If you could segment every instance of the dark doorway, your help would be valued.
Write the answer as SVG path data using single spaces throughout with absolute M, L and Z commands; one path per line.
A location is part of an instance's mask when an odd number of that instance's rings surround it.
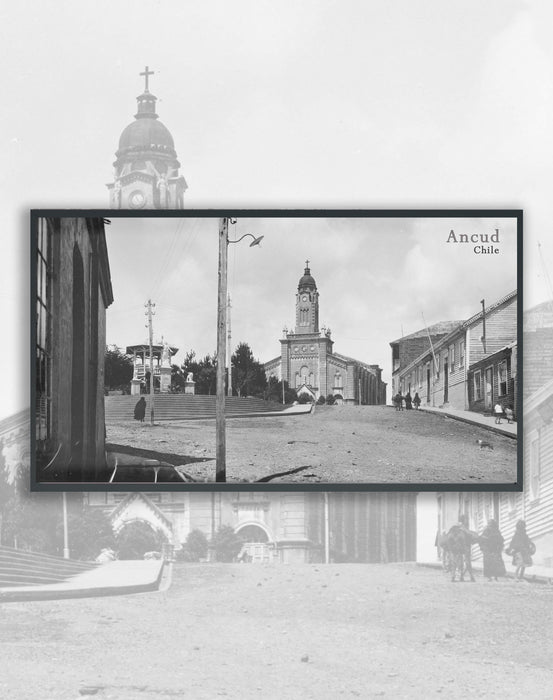
M 426 395 L 427 393 L 426 400 L 429 405 L 431 398 L 431 388 L 430 381 L 431 374 L 430 367 L 427 367 L 427 373 L 426 371 L 427 379 L 427 390 Z
M 443 404 L 448 403 L 448 391 L 449 387 L 448 380 L 448 361 L 444 359 L 444 393 Z

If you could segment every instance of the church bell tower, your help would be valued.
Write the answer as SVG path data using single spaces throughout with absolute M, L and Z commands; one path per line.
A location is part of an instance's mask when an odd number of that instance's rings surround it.
M 143 93 L 137 97 L 137 110 L 134 121 L 125 128 L 121 135 L 114 165 L 114 182 L 107 185 L 110 195 L 110 209 L 182 209 L 184 205 L 184 193 L 187 187 L 184 177 L 179 175 L 180 164 L 177 158 L 173 139 L 169 131 L 159 120 L 156 110 L 156 98 L 149 90 L 149 76 L 154 74 L 146 66 L 145 71 L 139 74 L 145 78 L 145 85 Z
M 310 275 L 309 260 L 307 260 L 304 274 L 300 279 L 298 285 L 298 290 L 296 296 L 296 323 L 295 334 L 310 334 L 319 332 L 319 296 L 314 278 Z

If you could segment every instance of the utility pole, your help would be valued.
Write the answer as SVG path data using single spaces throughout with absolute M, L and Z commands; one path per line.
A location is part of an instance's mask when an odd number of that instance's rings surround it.
M 329 565 L 330 561 L 330 529 L 329 525 L 330 521 L 329 514 L 329 496 L 328 492 L 324 492 L 323 496 L 324 500 L 324 562 Z
M 227 360 L 228 364 L 227 373 L 227 395 L 232 398 L 232 365 L 231 360 L 232 356 L 231 349 L 231 304 L 230 293 L 227 298 Z
M 218 307 L 217 330 L 217 354 L 216 377 L 216 482 L 226 482 L 226 436 L 225 413 L 225 399 L 224 382 L 225 376 L 226 332 L 227 277 L 228 255 L 228 227 L 229 221 L 228 217 L 222 217 L 219 221 L 219 250 L 218 273 Z
M 153 332 L 152 317 L 155 313 L 152 309 L 156 305 L 149 299 L 145 306 L 147 309 L 146 314 L 148 317 L 149 343 L 150 363 L 150 385 L 149 389 L 150 403 L 150 423 L 153 427 L 154 421 L 154 377 L 153 354 Z
M 225 412 L 225 386 L 227 323 L 227 305 L 228 245 L 232 243 L 238 243 L 245 238 L 250 236 L 253 240 L 249 247 L 258 246 L 264 236 L 256 237 L 252 234 L 246 233 L 236 240 L 229 240 L 228 235 L 229 222 L 235 224 L 237 220 L 227 217 L 221 217 L 219 223 L 218 294 L 217 313 L 217 354 L 216 379 L 216 482 L 226 482 L 226 435 Z
M 67 507 L 67 503 L 66 492 L 62 492 L 62 500 L 63 522 L 63 556 L 66 560 L 70 558 L 69 546 L 68 537 L 68 528 Z

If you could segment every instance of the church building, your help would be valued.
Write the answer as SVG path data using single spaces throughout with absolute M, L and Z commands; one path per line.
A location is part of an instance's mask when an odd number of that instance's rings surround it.
M 143 93 L 137 97 L 138 106 L 134 121 L 125 128 L 121 134 L 114 164 L 114 182 L 107 185 L 110 195 L 110 209 L 182 209 L 184 205 L 183 198 L 187 185 L 184 177 L 179 175 L 180 164 L 177 157 L 172 136 L 169 131 L 159 120 L 156 110 L 156 98 L 149 90 L 149 76 L 154 73 L 146 68 L 144 72 L 145 86 Z
M 306 261 L 306 266 L 298 284 L 296 296 L 296 320 L 294 332 L 290 332 L 285 327 L 281 341 L 281 354 L 263 365 L 268 379 L 272 377 L 286 382 L 297 391 L 298 395 L 306 394 L 313 400 L 332 395 L 338 403 L 374 405 L 386 403 L 386 385 L 381 378 L 382 370 L 378 365 L 368 364 L 335 352 L 330 328 L 319 329 L 319 295 L 316 283 L 309 268 L 309 261 Z

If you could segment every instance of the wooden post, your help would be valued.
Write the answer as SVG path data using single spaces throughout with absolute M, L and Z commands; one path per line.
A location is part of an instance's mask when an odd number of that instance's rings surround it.
M 152 317 L 153 313 L 152 308 L 156 306 L 152 303 L 150 298 L 146 305 L 148 309 L 147 313 L 148 317 L 149 341 L 150 363 L 150 424 L 154 426 L 154 375 L 153 352 L 153 332 Z
M 68 527 L 67 508 L 67 504 L 66 493 L 62 491 L 62 500 L 63 522 L 63 558 L 68 559 L 70 556 L 68 538 Z
M 217 355 L 216 378 L 216 482 L 226 482 L 226 476 L 225 392 L 226 340 L 226 309 L 228 248 L 228 218 L 224 217 L 219 220 L 219 251 L 218 274 L 218 305 L 217 328 Z
M 227 360 L 228 364 L 227 379 L 227 395 L 232 398 L 232 368 L 231 359 L 232 355 L 231 348 L 231 304 L 230 293 L 227 300 Z
M 329 519 L 329 496 L 328 492 L 324 492 L 323 497 L 324 495 L 324 550 L 325 552 L 324 557 L 324 562 L 329 565 L 330 561 L 330 542 Z

